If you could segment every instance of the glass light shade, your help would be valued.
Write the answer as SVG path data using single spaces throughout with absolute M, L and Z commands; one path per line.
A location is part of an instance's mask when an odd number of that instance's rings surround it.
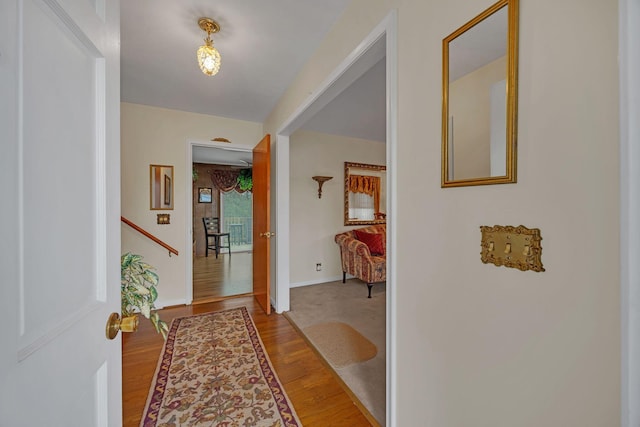
M 200 68 L 204 74 L 211 76 L 217 74 L 220 68 L 221 57 L 217 49 L 212 46 L 208 45 L 201 45 L 197 52 L 197 57 Z

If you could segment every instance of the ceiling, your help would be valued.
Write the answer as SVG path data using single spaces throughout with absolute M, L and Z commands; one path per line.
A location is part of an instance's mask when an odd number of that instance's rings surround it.
M 508 8 L 504 7 L 466 31 L 450 42 L 449 47 L 449 81 L 452 82 L 465 75 L 493 61 L 506 55 L 508 31 Z
M 251 151 L 239 150 L 234 149 L 233 146 L 215 148 L 200 146 L 193 146 L 192 151 L 192 161 L 195 163 L 205 163 L 230 166 L 242 167 L 251 167 L 253 160 Z
M 214 2 L 207 0 L 129 0 L 121 3 L 121 101 L 263 123 L 284 92 L 327 34 L 350 0 L 218 0 Z M 384 61 L 380 61 L 308 122 L 302 128 L 333 134 L 384 141 L 385 87 Z M 205 15 L 219 22 L 222 31 L 211 36 L 222 57 L 220 73 L 212 77 L 204 75 L 197 66 L 196 51 L 207 34 L 198 27 L 197 20 Z

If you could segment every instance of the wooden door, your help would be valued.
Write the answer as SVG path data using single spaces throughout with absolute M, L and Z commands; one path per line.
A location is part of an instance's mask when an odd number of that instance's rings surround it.
M 0 5 L 0 95 L 0 189 L 2 196 L 0 219 L 0 312 L 4 321 L 0 332 L 0 426 L 120 426 L 122 422 L 121 397 L 121 339 L 110 341 L 105 338 L 105 324 L 110 313 L 120 310 L 120 257 L 119 50 L 119 0 L 97 1 L 75 0 L 1 0 Z
M 253 290 L 254 296 L 267 315 L 271 313 L 270 296 L 270 240 L 272 236 L 270 228 L 270 135 L 267 134 L 253 150 L 253 169 L 252 173 L 253 181 Z

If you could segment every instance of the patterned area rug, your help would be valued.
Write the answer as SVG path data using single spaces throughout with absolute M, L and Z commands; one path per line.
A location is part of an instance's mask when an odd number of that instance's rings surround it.
M 274 371 L 252 319 L 245 307 L 234 309 L 174 319 L 158 363 L 141 423 L 143 427 L 214 426 L 242 426 L 287 427 L 302 426 Z

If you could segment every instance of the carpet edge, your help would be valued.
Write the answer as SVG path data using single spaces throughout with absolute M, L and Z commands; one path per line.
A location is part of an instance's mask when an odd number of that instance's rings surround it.
M 328 369 L 344 391 L 350 397 L 354 404 L 371 424 L 374 427 L 381 427 L 380 423 L 377 420 L 361 401 L 349 387 L 336 371 L 330 363 L 303 332 L 302 330 L 288 314 L 287 312 L 283 312 L 282 314 L 318 357 L 323 365 Z

